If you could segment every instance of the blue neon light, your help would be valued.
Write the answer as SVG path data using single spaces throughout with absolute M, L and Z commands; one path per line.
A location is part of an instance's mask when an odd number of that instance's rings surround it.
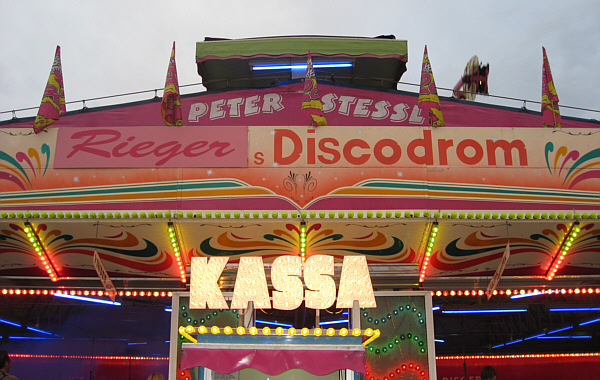
M 127 345 L 145 345 L 148 343 L 146 342 L 128 342 Z
M 336 320 L 321 322 L 318 324 L 323 325 L 329 325 L 343 323 L 349 323 L 349 319 L 345 319 L 343 320 Z
M 586 321 L 580 323 L 579 326 L 584 326 L 586 325 L 595 323 L 600 322 L 600 318 L 595 318 L 597 319 L 594 319 Z
M 293 327 L 293 325 L 282 323 L 270 321 L 256 320 L 255 321 L 256 323 L 260 323 L 262 324 L 278 326 L 285 327 Z
M 114 302 L 107 300 L 88 297 L 85 297 L 60 293 L 55 293 L 54 296 L 62 298 L 77 300 L 81 301 L 88 302 L 103 304 L 117 306 L 121 306 L 121 302 Z
M 524 339 L 525 341 L 538 338 L 544 336 L 545 334 L 546 333 L 542 333 L 540 334 L 528 337 Z
M 492 350 L 493 349 L 505 346 L 505 344 L 498 344 L 500 345 L 492 346 Z
M 15 322 L 9 321 L 10 320 L 0 319 L 0 323 L 2 323 L 18 327 L 22 327 L 22 325 Z
M 19 336 L 10 336 L 7 338 L 15 340 L 47 340 L 58 339 L 55 337 L 37 337 Z
M 172 312 L 172 308 L 171 307 L 167 307 L 163 310 L 166 312 L 170 312 L 168 313 Z
M 27 325 L 26 329 L 32 331 L 48 335 L 55 335 L 51 333 L 43 330 L 28 326 Z
M 440 310 L 441 307 L 439 306 L 433 306 L 432 309 L 432 311 Z
M 253 65 L 252 68 L 253 71 L 278 70 L 290 69 L 297 70 L 306 70 L 308 64 L 304 63 L 293 63 L 291 64 L 271 64 Z M 354 63 L 350 62 L 322 62 L 320 63 L 313 63 L 313 68 L 337 68 L 352 67 Z
M 547 311 L 554 312 L 570 312 L 591 311 L 600 311 L 600 307 L 573 307 L 569 308 L 551 308 Z
M 538 337 L 538 339 L 589 339 L 593 338 L 589 335 L 582 335 L 580 336 L 546 336 Z
M 441 343 L 445 343 L 445 340 L 441 339 L 434 339 L 434 342 Z
M 516 313 L 527 312 L 527 309 L 464 309 L 462 310 L 442 310 L 442 313 L 451 314 L 464 314 L 485 313 Z
M 547 293 L 543 292 L 532 292 L 534 293 L 529 293 L 513 295 L 509 298 L 513 299 L 517 299 L 530 297 L 542 295 Z
M 567 327 L 551 331 L 546 333 L 548 335 L 553 334 L 559 332 L 565 331 L 573 328 L 575 326 L 571 326 Z

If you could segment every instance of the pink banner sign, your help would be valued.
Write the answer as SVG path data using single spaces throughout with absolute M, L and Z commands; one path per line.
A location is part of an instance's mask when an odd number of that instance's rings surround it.
M 71 129 L 60 129 L 58 133 L 56 153 L 54 164 L 54 168 L 132 168 L 155 167 L 247 167 L 247 154 L 248 132 L 247 127 L 196 128 L 140 127 L 116 128 L 107 128 Z

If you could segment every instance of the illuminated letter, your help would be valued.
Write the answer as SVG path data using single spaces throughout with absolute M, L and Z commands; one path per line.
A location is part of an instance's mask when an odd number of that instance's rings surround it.
M 323 255 L 310 256 L 305 262 L 304 271 L 304 279 L 307 289 L 305 293 L 305 304 L 307 308 L 318 309 L 326 309 L 333 305 L 336 297 L 335 293 L 336 289 L 335 283 L 332 277 L 334 273 L 334 260 L 333 256 Z
M 342 272 L 340 282 L 337 304 L 336 308 L 352 308 L 354 299 L 358 301 L 361 308 L 375 308 L 376 304 L 366 258 L 365 256 L 345 256 L 343 261 Z
M 279 256 L 273 262 L 271 273 L 271 280 L 274 290 L 272 294 L 273 302 L 273 308 L 283 310 L 292 310 L 298 308 L 301 304 L 303 300 L 304 290 L 302 281 L 299 277 L 302 273 L 300 256 Z
M 231 306 L 232 309 L 246 309 L 248 306 L 248 301 L 254 301 L 255 308 L 270 309 L 271 307 L 263 264 L 262 257 L 241 257 L 239 265 L 233 295 Z
M 228 306 L 218 286 L 218 280 L 229 258 L 230 257 L 211 257 L 209 261 L 207 257 L 193 257 L 191 260 L 191 274 L 190 297 L 189 303 L 190 309 L 203 309 L 207 308 L 207 303 L 209 309 L 228 309 Z

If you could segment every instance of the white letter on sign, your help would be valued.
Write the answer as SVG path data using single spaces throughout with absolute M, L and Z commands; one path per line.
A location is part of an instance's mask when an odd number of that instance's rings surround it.
M 343 262 L 342 271 L 336 308 L 352 308 L 354 299 L 358 301 L 361 308 L 375 308 L 376 304 L 366 258 L 365 256 L 345 256 Z
M 193 257 L 191 261 L 190 309 L 203 309 L 207 308 L 207 303 L 209 309 L 227 309 L 229 308 L 218 286 L 218 280 L 225 266 L 228 261 L 229 257 L 211 257 L 209 261 L 207 257 Z
M 248 301 L 254 301 L 254 308 L 270 309 L 271 307 L 263 264 L 262 257 L 242 257 L 239 264 L 231 306 L 232 309 L 246 309 L 248 306 Z
M 298 308 L 302 303 L 304 296 L 303 284 L 299 277 L 302 273 L 301 264 L 301 258 L 298 256 L 282 256 L 275 258 L 271 271 L 271 279 L 274 289 L 272 294 L 273 302 L 273 308 L 283 310 L 292 310 Z
M 334 304 L 336 296 L 336 286 L 333 278 L 334 272 L 334 257 L 326 255 L 315 255 L 310 257 L 305 261 L 304 274 L 304 278 L 306 286 L 309 290 L 305 291 L 305 303 L 306 307 L 314 309 L 326 309 Z

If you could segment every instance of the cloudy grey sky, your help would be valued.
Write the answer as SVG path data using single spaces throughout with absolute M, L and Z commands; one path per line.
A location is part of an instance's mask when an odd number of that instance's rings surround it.
M 172 42 L 176 41 L 176 56 L 180 86 L 200 83 L 195 64 L 195 43 L 207 36 L 231 38 L 289 35 L 325 35 L 370 37 L 389 33 L 408 41 L 409 55 L 408 69 L 400 82 L 419 84 L 423 48 L 426 43 L 440 96 L 451 96 L 444 88 L 452 88 L 460 77 L 468 60 L 474 55 L 490 65 L 489 86 L 490 94 L 539 102 L 541 97 L 542 46 L 546 47 L 563 115 L 600 119 L 600 112 L 569 110 L 566 106 L 600 110 L 600 3 L 596 0 L 519 0 L 487 1 L 329 0 L 278 1 L 274 0 L 197 1 L 80 1 L 16 1 L 0 0 L 0 112 L 38 106 L 49 74 L 56 45 L 60 45 L 67 102 L 133 92 L 163 88 Z M 153 93 L 87 102 L 88 107 L 151 98 Z M 521 107 L 523 102 L 479 96 L 476 101 Z M 200 85 L 181 88 L 183 94 L 203 91 Z M 399 84 L 400 90 L 419 91 L 416 86 Z M 19 117 L 36 115 L 36 110 L 16 112 Z M 68 111 L 81 108 L 81 103 L 67 104 Z M 0 120 L 12 119 L 12 113 L 2 113 Z M 528 103 L 527 108 L 539 111 L 539 104 Z

